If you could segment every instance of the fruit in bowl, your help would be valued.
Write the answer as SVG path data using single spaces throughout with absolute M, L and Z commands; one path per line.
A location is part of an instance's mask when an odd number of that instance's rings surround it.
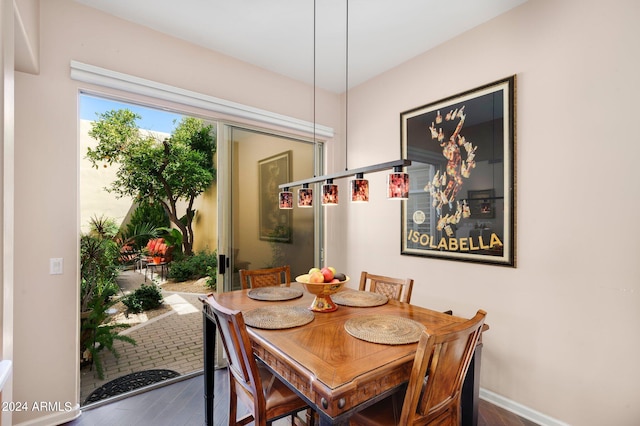
M 331 266 L 320 268 L 314 267 L 309 270 L 308 274 L 302 275 L 299 277 L 305 277 L 305 282 L 314 283 L 335 283 L 344 281 L 347 279 L 346 275 L 342 273 L 338 273 L 335 268 Z
M 334 281 L 337 280 L 340 282 L 343 281 L 347 280 L 348 277 L 345 274 L 341 273 L 336 273 L 334 276 Z
M 320 270 L 324 278 L 324 282 L 331 282 L 334 278 L 335 269 L 333 269 L 333 270 L 327 267 L 325 267 Z
M 296 277 L 296 281 L 303 284 L 308 292 L 315 295 L 315 297 L 309 309 L 316 312 L 331 312 L 337 310 L 337 305 L 331 299 L 330 295 L 335 293 L 342 289 L 345 283 L 349 281 L 349 277 L 342 273 L 337 273 L 334 268 L 328 267 L 320 269 L 312 267 L 308 274 L 301 275 Z
M 308 274 L 308 282 L 311 283 L 323 283 L 325 282 L 325 278 L 324 274 L 320 271 L 318 270 Z

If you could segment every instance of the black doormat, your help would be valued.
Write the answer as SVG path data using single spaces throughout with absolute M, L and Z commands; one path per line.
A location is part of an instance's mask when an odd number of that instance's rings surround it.
M 92 403 L 138 389 L 142 387 L 180 376 L 179 372 L 163 369 L 156 369 L 152 370 L 148 370 L 132 373 L 115 379 L 103 385 L 92 392 L 84 401 L 84 405 Z

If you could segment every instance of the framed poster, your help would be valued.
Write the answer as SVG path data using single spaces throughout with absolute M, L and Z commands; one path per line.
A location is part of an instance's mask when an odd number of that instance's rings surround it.
M 263 159 L 258 162 L 259 190 L 259 238 L 262 240 L 280 242 L 291 242 L 291 237 L 292 209 L 279 209 L 279 185 L 290 181 L 291 165 L 291 151 L 286 151 L 279 154 Z
M 505 79 L 401 113 L 401 137 L 403 158 L 413 161 L 407 169 L 410 175 L 410 196 L 402 205 L 402 254 L 510 266 L 515 266 L 515 75 Z

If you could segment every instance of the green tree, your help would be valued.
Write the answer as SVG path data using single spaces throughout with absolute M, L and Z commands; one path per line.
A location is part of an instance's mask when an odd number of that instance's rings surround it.
M 195 199 L 202 193 L 209 188 L 216 178 L 216 171 L 213 158 L 216 151 L 216 142 L 211 125 L 205 125 L 202 120 L 191 117 L 184 117 L 178 124 L 169 138 L 160 141 L 153 133 L 141 131 L 135 122 L 142 117 L 127 109 L 109 111 L 98 115 L 99 120 L 93 123 L 89 135 L 99 142 L 95 149 L 88 148 L 87 157 L 97 169 L 101 163 L 106 167 L 115 164 L 119 166 L 116 179 L 107 190 L 119 196 L 129 196 L 136 199 L 160 203 L 167 213 L 171 221 L 183 235 L 182 242 L 184 255 L 192 255 L 194 238 L 192 225 L 195 214 L 193 207 Z M 184 210 L 179 212 L 179 201 L 183 201 L 186 206 Z

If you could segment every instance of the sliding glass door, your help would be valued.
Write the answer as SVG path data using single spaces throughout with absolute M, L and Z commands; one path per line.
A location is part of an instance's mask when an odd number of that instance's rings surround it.
M 229 291 L 240 287 L 238 270 L 243 269 L 258 269 L 289 264 L 293 277 L 305 273 L 314 265 L 320 263 L 321 234 L 318 216 L 322 210 L 318 207 L 297 208 L 297 188 L 292 188 L 294 195 L 294 209 L 281 211 L 278 206 L 279 184 L 312 177 L 317 164 L 321 164 L 321 150 L 319 144 L 274 134 L 230 126 L 221 125 L 219 131 L 220 139 L 218 155 L 218 187 L 220 192 L 219 215 L 219 251 L 221 264 L 219 270 L 224 282 L 218 291 Z

